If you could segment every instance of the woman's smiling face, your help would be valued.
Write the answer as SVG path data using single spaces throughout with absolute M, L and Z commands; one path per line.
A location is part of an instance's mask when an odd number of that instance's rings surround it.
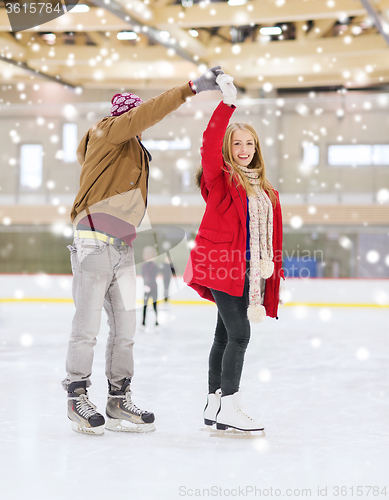
M 240 166 L 247 167 L 251 162 L 254 156 L 255 152 L 255 142 L 254 138 L 251 133 L 245 130 L 237 129 L 232 133 L 231 150 L 232 156 L 234 161 Z

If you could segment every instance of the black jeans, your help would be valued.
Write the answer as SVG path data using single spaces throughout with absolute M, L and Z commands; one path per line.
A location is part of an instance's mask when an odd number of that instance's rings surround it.
M 236 297 L 220 291 L 211 290 L 218 309 L 218 315 L 217 322 L 213 344 L 209 356 L 209 393 L 214 393 L 217 389 L 221 388 L 223 396 L 233 394 L 238 391 L 242 372 L 245 352 L 250 338 L 250 323 L 247 317 L 247 310 L 249 303 L 248 291 L 249 289 L 249 280 L 246 272 L 244 291 L 242 297 Z

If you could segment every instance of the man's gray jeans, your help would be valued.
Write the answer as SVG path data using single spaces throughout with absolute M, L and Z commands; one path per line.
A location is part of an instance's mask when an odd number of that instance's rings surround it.
M 103 306 L 108 316 L 109 334 L 106 348 L 105 371 L 106 376 L 113 387 L 120 388 L 125 378 L 132 378 L 134 366 L 133 361 L 133 348 L 136 325 L 136 275 L 133 248 L 126 245 L 114 245 L 92 238 L 75 238 L 70 247 L 73 278 L 72 294 L 76 310 L 73 320 L 66 363 L 67 378 L 62 382 L 63 387 L 67 390 L 69 384 L 76 381 L 87 381 L 87 388 L 91 384 L 90 379 L 92 368 L 94 348 L 100 327 Z

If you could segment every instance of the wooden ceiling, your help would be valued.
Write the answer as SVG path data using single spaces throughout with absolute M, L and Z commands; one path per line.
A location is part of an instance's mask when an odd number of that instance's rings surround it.
M 47 78 L 76 87 L 93 88 L 112 88 L 123 87 L 159 89 L 182 83 L 197 76 L 207 67 L 220 64 L 224 71 L 231 74 L 242 89 L 257 90 L 287 89 L 344 86 L 348 88 L 375 87 L 389 83 L 389 44 L 365 9 L 366 0 L 250 0 L 239 6 L 229 5 L 226 1 L 188 0 L 173 2 L 168 0 L 89 0 L 80 2 L 88 6 L 90 11 L 82 13 L 70 11 L 60 17 L 38 27 L 13 33 L 5 9 L 0 7 L 0 83 L 29 83 L 32 74 L 37 78 Z M 389 20 L 389 0 L 368 0 L 379 16 L 385 29 Z M 282 29 L 282 34 L 269 37 L 261 35 L 260 28 L 276 25 Z M 135 31 L 137 36 L 136 40 L 118 40 L 117 34 L 124 31 Z M 191 36 L 192 29 L 197 31 L 198 37 Z

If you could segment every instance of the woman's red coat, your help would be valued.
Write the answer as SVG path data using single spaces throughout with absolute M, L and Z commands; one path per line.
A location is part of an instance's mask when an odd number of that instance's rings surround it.
M 246 191 L 235 177 L 231 183 L 228 168 L 223 159 L 222 152 L 223 138 L 231 116 L 235 109 L 221 102 L 215 110 L 203 135 L 203 144 L 201 150 L 203 173 L 201 180 L 201 192 L 207 206 L 184 274 L 184 281 L 206 299 L 215 302 L 210 289 L 222 291 L 234 296 L 242 296 L 244 288 L 244 275 L 246 268 L 245 260 L 247 231 L 246 227 L 247 211 L 247 202 Z M 282 216 L 278 193 L 274 191 L 278 201 L 273 211 L 273 248 L 275 269 L 272 276 L 266 280 L 264 304 L 267 316 L 277 317 L 280 279 L 283 275 L 282 264 Z

